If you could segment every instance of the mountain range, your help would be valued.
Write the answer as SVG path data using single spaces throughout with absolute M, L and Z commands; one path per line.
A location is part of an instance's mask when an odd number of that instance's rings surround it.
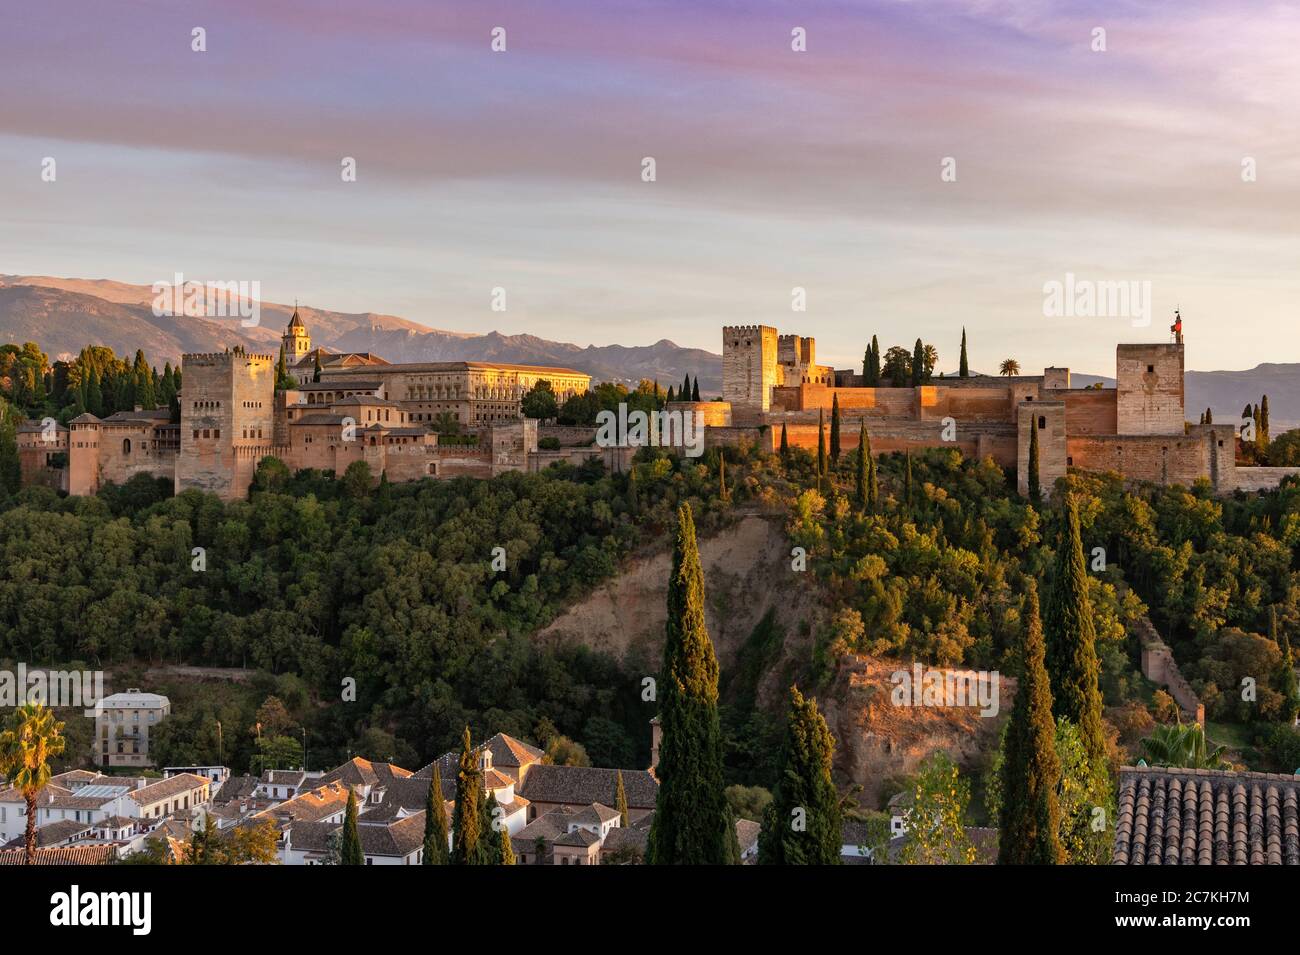
M 141 348 L 152 363 L 176 362 L 182 353 L 222 350 L 237 345 L 274 353 L 294 307 L 262 301 L 258 326 L 245 328 L 238 319 L 154 315 L 152 287 L 105 280 L 68 279 L 44 276 L 0 275 L 0 342 L 35 342 L 53 358 L 74 356 L 86 344 L 103 344 L 126 356 Z M 657 379 L 664 388 L 680 382 L 685 375 L 698 376 L 702 394 L 721 393 L 721 355 L 701 349 L 683 348 L 666 339 L 650 345 L 579 346 L 525 334 L 477 333 L 437 329 L 400 317 L 371 312 L 349 313 L 299 306 L 314 343 L 338 351 L 372 352 L 392 362 L 445 361 L 484 361 L 569 367 L 591 375 L 594 379 L 634 385 L 643 378 Z M 1273 433 L 1300 426 L 1300 364 L 1265 363 L 1248 370 L 1188 371 L 1185 376 L 1187 417 L 1195 421 L 1208 406 L 1219 423 L 1238 421 L 1244 406 L 1268 394 Z M 1075 373 L 1072 377 L 1076 387 L 1100 381 L 1104 387 L 1114 387 L 1114 378 Z

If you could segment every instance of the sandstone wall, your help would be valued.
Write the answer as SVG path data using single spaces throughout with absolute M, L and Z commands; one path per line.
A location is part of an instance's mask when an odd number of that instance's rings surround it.
M 1119 434 L 1181 434 L 1184 426 L 1184 345 L 1178 344 L 1121 344 L 1117 346 L 1117 429 Z
M 1066 408 L 1066 426 L 1070 435 L 1112 435 L 1118 433 L 1117 416 L 1117 392 L 1113 389 L 1077 389 L 1053 393 L 1053 398 L 1064 400 Z
M 1029 457 L 1032 427 L 1037 430 L 1039 450 L 1039 485 L 1044 498 L 1050 496 L 1056 481 L 1067 473 L 1068 463 L 1066 431 L 1066 407 L 1063 401 L 1026 401 L 1018 407 L 1019 420 L 1017 458 L 1017 486 L 1020 494 L 1028 495 Z
M 1231 442 L 1231 425 L 1195 426 L 1189 434 L 1161 435 L 1091 435 L 1071 436 L 1068 441 L 1068 457 L 1071 466 L 1095 472 L 1113 471 L 1128 479 L 1148 481 L 1164 485 L 1177 484 L 1189 486 L 1199 478 L 1209 478 L 1220 493 L 1230 491 L 1235 487 L 1237 473 Z
M 774 327 L 756 325 L 752 326 L 728 326 L 723 328 L 723 399 L 734 405 L 765 411 L 770 407 L 771 389 L 777 382 L 778 332 Z

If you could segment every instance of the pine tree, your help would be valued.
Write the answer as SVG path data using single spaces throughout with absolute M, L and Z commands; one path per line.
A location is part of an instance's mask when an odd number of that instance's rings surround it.
M 722 766 L 722 740 L 718 709 L 718 663 L 705 623 L 704 581 L 697 548 L 695 528 L 689 505 L 682 504 L 678 512 L 679 523 L 668 590 L 663 670 L 660 681 L 662 742 L 657 772 L 660 782 L 656 810 L 648 839 L 646 859 L 649 864 L 727 864 L 731 859 L 728 806 L 725 799 Z
M 1041 499 L 1040 476 L 1039 472 L 1040 464 L 1040 453 L 1036 420 L 1031 414 L 1030 427 L 1030 442 L 1028 456 L 1027 490 L 1030 500 L 1037 505 Z
M 779 452 L 782 459 L 784 460 L 788 458 L 789 450 L 787 430 L 786 424 L 783 421 L 781 429 Z
M 826 438 L 824 416 L 824 411 L 819 408 L 819 420 L 817 462 L 817 486 L 819 491 L 824 491 L 827 469 Z
M 1077 502 L 1067 495 L 1064 508 L 1065 528 L 1057 549 L 1055 574 L 1045 615 L 1046 659 L 1056 717 L 1069 719 L 1078 729 L 1093 771 L 1099 774 L 1106 769 L 1106 748 L 1101 717 L 1101 700 L 1098 682 L 1100 666 L 1096 655 L 1094 616 L 1088 592 L 1088 579 L 1083 553 Z
M 464 730 L 462 750 L 458 765 L 457 784 L 453 816 L 453 844 L 451 863 L 458 865 L 472 865 L 481 863 L 483 833 L 482 826 L 484 787 L 472 747 L 469 729 L 467 725 Z
M 1052 696 L 1045 665 L 1045 646 L 1040 617 L 1036 584 L 1031 578 L 1027 583 L 1025 619 L 1021 653 L 1022 671 L 1006 733 L 1001 775 L 1002 787 L 999 851 L 999 864 L 1062 864 L 1066 858 L 1059 839 L 1061 815 L 1057 792 L 1061 782 L 1061 764 L 1055 748 L 1055 724 L 1052 713 Z
M 961 341 L 959 365 L 959 378 L 969 378 L 969 370 L 967 352 L 967 343 L 966 332 L 963 326 Z
M 916 387 L 922 385 L 925 380 L 925 360 L 924 347 L 921 339 L 919 337 L 915 343 L 911 364 L 911 386 Z
M 357 804 L 355 791 L 349 790 L 342 833 L 342 842 L 340 854 L 340 865 L 364 865 L 365 861 L 357 829 Z
M 841 449 L 840 434 L 840 413 L 838 401 L 838 393 L 834 393 L 833 398 L 830 432 L 830 457 L 833 464 L 838 464 Z
M 620 826 L 625 829 L 630 828 L 630 821 L 629 812 L 622 773 L 618 769 L 616 777 L 616 790 L 615 809 L 620 813 Z
M 698 374 L 694 381 L 692 390 L 691 399 L 694 402 L 700 402 L 701 400 L 698 382 Z
M 445 801 L 442 791 L 439 767 L 435 764 L 433 770 L 426 805 L 426 815 L 424 832 L 423 865 L 445 865 L 449 863 L 449 848 Z
M 834 740 L 813 699 L 805 699 L 796 687 L 791 687 L 781 767 L 760 835 L 759 864 L 840 865 L 843 839 L 839 796 L 831 777 Z

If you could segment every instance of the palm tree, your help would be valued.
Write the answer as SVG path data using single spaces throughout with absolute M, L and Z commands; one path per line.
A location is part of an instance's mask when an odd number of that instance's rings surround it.
M 1208 750 L 1205 735 L 1201 726 L 1195 723 L 1184 725 L 1180 723 L 1156 726 L 1152 736 L 1142 741 L 1142 746 L 1149 762 L 1154 765 L 1178 768 L 1199 769 L 1214 769 L 1227 768 L 1230 764 L 1222 757 L 1225 747 L 1217 746 L 1212 750 Z
M 1015 359 L 1007 358 L 1000 363 L 999 375 L 1008 377 L 1020 375 L 1020 365 Z
M 26 803 L 25 859 L 27 865 L 35 865 L 36 835 L 36 810 L 38 793 L 50 782 L 51 774 L 48 760 L 63 753 L 66 739 L 61 735 L 65 724 L 55 721 L 52 711 L 40 704 L 28 703 L 16 709 L 10 718 L 8 727 L 0 736 L 0 770 L 13 786 L 21 792 Z
M 454 435 L 459 433 L 460 425 L 458 417 L 452 412 L 444 411 L 437 414 L 434 418 L 432 424 L 432 430 L 440 434 L 447 435 Z

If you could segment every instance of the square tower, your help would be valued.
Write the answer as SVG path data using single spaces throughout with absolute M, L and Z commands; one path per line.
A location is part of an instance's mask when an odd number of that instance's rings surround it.
M 176 467 L 176 493 L 192 487 L 213 493 L 229 501 L 245 496 L 260 458 L 271 454 L 274 435 L 274 407 L 275 357 L 235 351 L 220 353 L 182 355 L 182 378 L 180 446 Z
M 1117 433 L 1122 434 L 1183 434 L 1185 421 L 1184 398 L 1184 344 L 1178 343 L 1123 344 L 1117 345 Z
M 733 407 L 766 412 L 770 408 L 772 387 L 777 384 L 778 333 L 775 327 L 755 325 L 751 326 L 723 326 L 723 396 Z
M 1032 429 L 1037 431 L 1038 443 L 1038 469 L 1040 490 L 1044 498 L 1051 497 L 1056 480 L 1066 475 L 1068 468 L 1065 403 L 1061 401 L 1024 401 L 1017 406 L 1017 488 L 1022 496 L 1028 494 L 1029 461 L 1032 436 Z

